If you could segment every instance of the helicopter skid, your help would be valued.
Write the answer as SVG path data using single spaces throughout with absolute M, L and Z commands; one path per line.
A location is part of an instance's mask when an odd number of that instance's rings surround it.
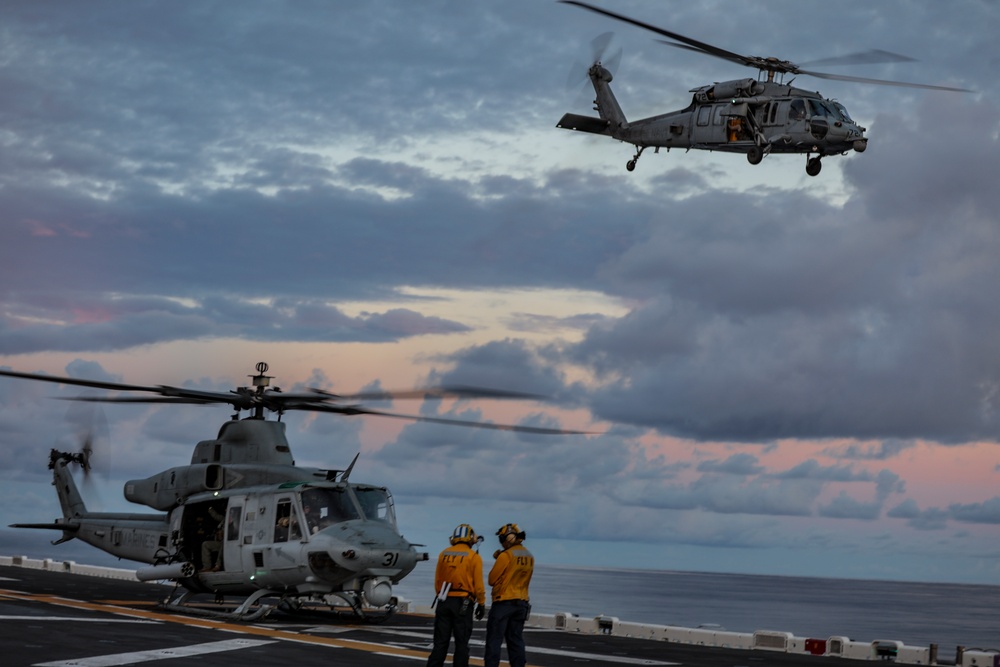
M 276 605 L 258 604 L 262 598 L 281 594 L 265 589 L 261 589 L 249 596 L 231 612 L 202 606 L 195 606 L 189 603 L 190 599 L 196 594 L 188 589 L 175 598 L 168 598 L 161 602 L 160 606 L 171 611 L 187 614 L 233 621 L 251 622 L 264 618 L 276 609 Z

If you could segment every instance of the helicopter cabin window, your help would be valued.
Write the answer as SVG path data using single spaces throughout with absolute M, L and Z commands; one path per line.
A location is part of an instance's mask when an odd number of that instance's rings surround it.
M 300 495 L 307 526 L 310 533 L 316 533 L 330 526 L 344 521 L 360 519 L 360 514 L 344 488 L 316 488 L 305 491 Z
M 276 505 L 275 518 L 275 525 L 274 542 L 286 542 L 292 540 L 302 540 L 302 535 L 297 517 L 292 511 L 292 505 L 291 500 L 286 498 L 278 501 Z
M 391 497 L 385 489 L 369 487 L 365 488 L 361 487 L 355 487 L 355 491 L 364 514 L 365 518 L 369 520 L 380 521 L 393 524 L 394 520 Z
M 715 109 L 713 124 L 719 126 L 725 124 L 725 113 L 726 105 L 717 105 Z
M 801 99 L 796 99 L 791 102 L 789 110 L 789 120 L 792 121 L 801 120 L 805 119 L 806 114 L 804 101 Z
M 763 107 L 761 111 L 760 118 L 762 124 L 772 126 L 778 124 L 777 121 L 778 111 L 780 103 L 778 102 L 768 102 Z
M 700 126 L 706 126 L 710 123 L 713 107 L 711 106 L 705 105 L 698 108 L 697 124 Z
M 226 530 L 226 537 L 227 541 L 239 541 L 240 525 L 240 519 L 242 511 L 242 506 L 234 506 L 229 508 Z

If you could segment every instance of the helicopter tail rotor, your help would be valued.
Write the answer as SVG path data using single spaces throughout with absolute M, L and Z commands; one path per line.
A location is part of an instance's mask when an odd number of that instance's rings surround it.
M 610 31 L 601 34 L 590 41 L 590 60 L 585 64 L 578 60 L 573 65 L 567 78 L 567 89 L 573 90 L 580 87 L 588 81 L 589 77 L 588 73 L 591 67 L 598 65 L 608 71 L 612 78 L 617 71 L 622 59 L 623 51 L 622 47 L 608 53 L 616 33 Z

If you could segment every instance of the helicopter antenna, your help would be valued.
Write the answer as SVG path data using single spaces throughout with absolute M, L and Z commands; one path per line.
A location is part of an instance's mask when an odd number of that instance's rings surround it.
M 355 464 L 361 452 L 358 452 L 355 456 L 352 461 L 348 467 L 341 476 L 340 481 L 343 482 L 347 482 Z

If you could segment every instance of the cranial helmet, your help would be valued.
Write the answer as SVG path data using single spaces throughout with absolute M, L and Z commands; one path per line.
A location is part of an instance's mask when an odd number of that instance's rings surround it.
M 507 546 L 508 542 L 519 543 L 525 539 L 526 535 L 525 531 L 521 531 L 518 525 L 514 523 L 509 523 L 502 526 L 496 533 L 497 536 L 501 545 Z
M 478 536 L 470 525 L 466 524 L 459 524 L 454 530 L 450 539 L 450 543 L 453 545 L 460 543 L 465 543 L 470 545 L 470 546 L 482 540 L 482 538 Z

